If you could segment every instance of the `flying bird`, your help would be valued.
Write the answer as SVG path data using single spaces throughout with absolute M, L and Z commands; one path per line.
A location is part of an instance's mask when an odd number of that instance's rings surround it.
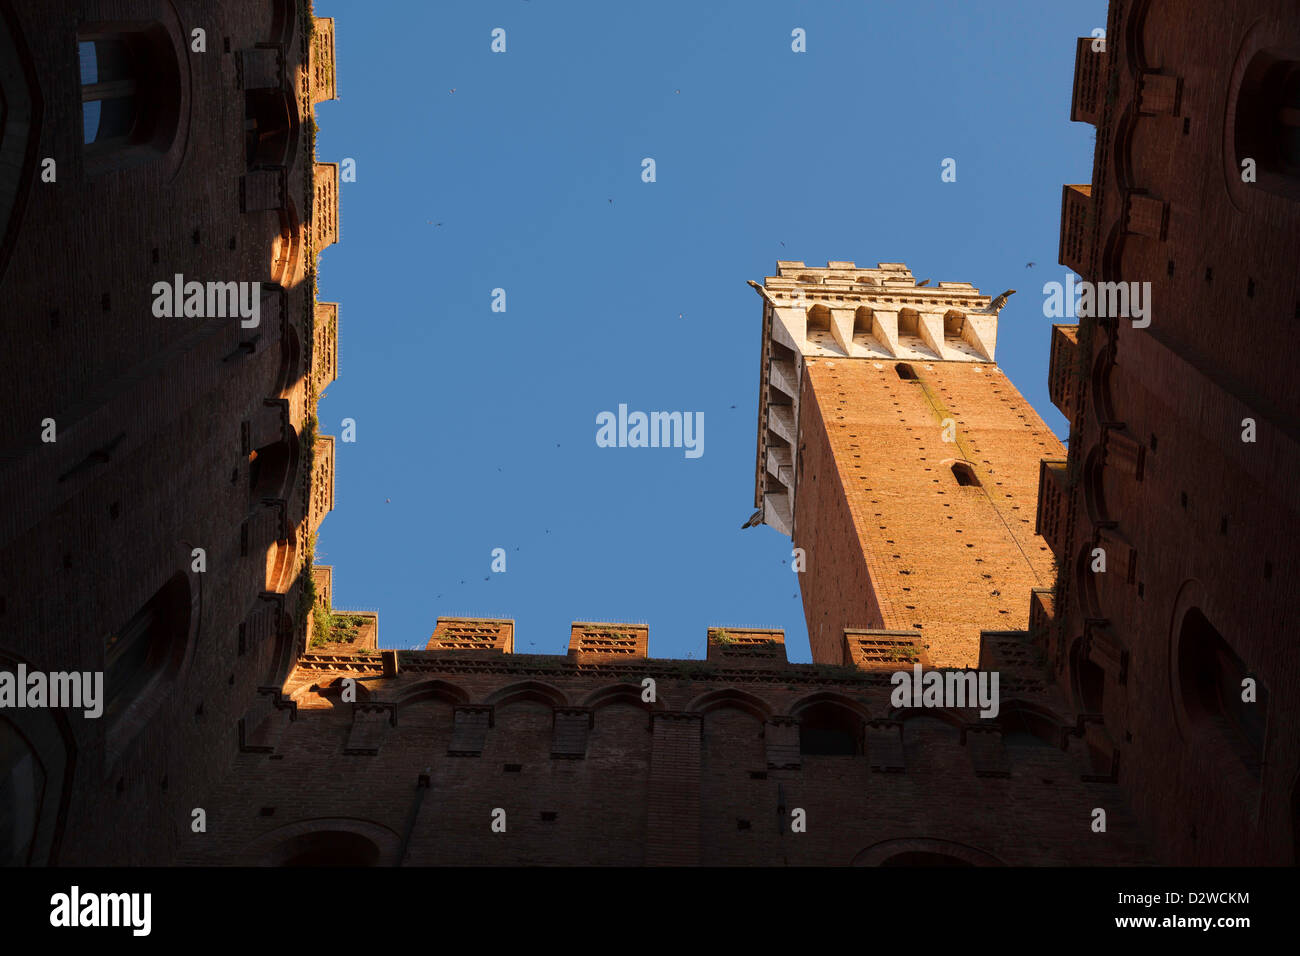
M 1034 267 L 1037 263 L 1030 261 L 1032 262 L 1027 262 L 1025 267 L 1030 268 Z
M 916 288 L 921 288 L 926 286 L 930 283 L 931 279 L 926 279 L 916 283 Z
M 391 503 L 391 498 L 386 498 L 386 503 Z
M 448 91 L 451 93 L 455 93 L 456 92 L 456 88 L 452 88 Z
M 758 509 L 751 516 L 741 527 L 742 530 L 759 525 L 762 521 L 763 509 Z
M 997 314 L 1005 305 L 1008 299 L 1011 295 L 1015 294 L 1016 290 L 1011 289 L 1004 292 L 992 300 L 989 306 L 983 309 L 975 310 L 971 310 L 970 314 Z

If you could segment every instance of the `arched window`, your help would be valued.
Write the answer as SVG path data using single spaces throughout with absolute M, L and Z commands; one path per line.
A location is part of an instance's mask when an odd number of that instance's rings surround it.
M 169 34 L 160 24 L 85 24 L 78 33 L 83 129 L 87 157 L 94 160 L 123 150 L 164 152 L 174 137 L 180 104 L 180 80 L 178 64 Z
M 831 704 L 815 704 L 800 713 L 800 754 L 807 756 L 853 756 L 861 753 L 861 720 L 849 711 Z
M 971 466 L 962 462 L 956 462 L 950 467 L 959 486 L 963 486 L 980 487 L 981 484 Z
M 286 482 L 296 462 L 295 450 L 297 443 L 296 436 L 290 439 L 284 439 L 254 450 L 249 456 L 250 502 L 255 502 L 263 498 L 278 498 L 283 495 Z
M 1250 676 L 1245 664 L 1201 611 L 1192 607 L 1183 618 L 1179 641 L 1178 679 L 1185 709 L 1192 722 L 1221 732 L 1254 776 L 1259 776 L 1262 764 L 1269 692 L 1257 680 L 1253 702 L 1243 701 L 1243 681 Z
M 105 642 L 105 717 L 111 726 L 138 700 L 151 683 L 182 650 L 189 633 L 191 616 L 189 580 L 184 572 L 178 572 L 124 625 L 107 636 Z
M 1257 183 L 1265 189 L 1300 201 L 1300 61 L 1263 51 L 1257 54 L 1247 69 L 1238 92 L 1234 122 L 1235 149 L 1238 168 L 1245 159 L 1253 159 L 1257 166 Z

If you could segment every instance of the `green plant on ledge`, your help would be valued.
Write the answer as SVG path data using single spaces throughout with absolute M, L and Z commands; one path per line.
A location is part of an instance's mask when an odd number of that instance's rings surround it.
M 714 642 L 723 645 L 732 645 L 737 643 L 737 639 L 733 637 L 724 629 L 719 629 L 714 632 Z

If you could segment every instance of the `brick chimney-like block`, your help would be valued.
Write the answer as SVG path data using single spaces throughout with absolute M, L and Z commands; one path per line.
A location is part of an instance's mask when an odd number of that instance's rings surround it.
M 311 88 L 311 100 L 313 104 L 337 98 L 336 77 L 335 24 L 334 18 L 314 17 L 313 29 L 308 68 Z
M 315 248 L 317 254 L 339 240 L 339 163 L 316 162 L 314 166 L 314 182 L 315 192 L 312 214 Z
M 892 671 L 909 669 L 918 662 L 925 666 L 929 665 L 921 634 L 915 631 L 902 631 L 855 629 L 845 629 L 844 634 L 844 664 L 866 670 L 885 670 Z
M 453 652 L 462 655 L 476 656 L 514 653 L 514 620 L 504 619 L 449 618 L 438 617 L 433 634 L 426 645 L 426 650 L 432 651 Z
M 648 655 L 648 625 L 602 622 L 573 622 L 571 630 L 571 637 L 568 654 L 572 658 L 599 661 L 614 661 L 645 660 Z
M 709 662 L 730 667 L 772 667 L 783 666 L 787 661 L 783 629 L 725 628 L 709 628 L 707 638 L 707 658 Z

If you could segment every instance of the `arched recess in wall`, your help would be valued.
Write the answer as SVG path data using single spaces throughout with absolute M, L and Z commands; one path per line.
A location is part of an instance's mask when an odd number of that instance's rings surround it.
M 1004 746 L 1015 747 L 1034 747 L 1043 746 L 1058 750 L 1063 749 L 1065 727 L 1058 716 L 1047 709 L 1022 700 L 1002 700 L 997 720 L 1001 729 Z
M 865 707 L 850 698 L 831 692 L 824 692 L 805 697 L 791 706 L 791 714 L 799 718 L 800 754 L 806 756 L 853 756 L 865 753 L 865 723 L 869 716 Z
M 807 323 L 806 327 L 808 331 L 829 331 L 831 327 L 832 315 L 830 309 L 822 304 L 815 304 L 807 310 Z
M 296 479 L 299 460 L 300 437 L 296 429 L 290 426 L 286 437 L 253 450 L 249 457 L 249 501 L 251 506 L 264 499 L 279 499 L 286 498 Z
M 1112 151 L 1112 170 L 1116 186 L 1122 196 L 1134 187 L 1134 173 L 1132 165 L 1132 150 L 1133 138 L 1141 118 L 1135 103 L 1130 101 L 1116 122 L 1114 137 L 1111 147 Z M 1123 226 L 1122 217 L 1118 225 Z
M 1114 365 L 1113 358 L 1108 348 L 1103 347 L 1094 361 L 1090 383 L 1094 410 L 1098 422 L 1103 423 L 1117 421 L 1113 403 L 1112 380 Z
M 852 866 L 1005 866 L 1002 860 L 985 851 L 949 840 L 926 838 L 906 838 L 885 841 L 873 845 L 859 852 L 851 861 Z
M 1086 458 L 1083 468 L 1083 485 L 1085 505 L 1090 522 L 1096 527 L 1109 525 L 1113 523 L 1109 514 L 1106 503 L 1104 478 L 1105 458 L 1105 449 L 1100 444 L 1092 446 Z
M 730 707 L 744 711 L 764 723 L 772 716 L 771 707 L 763 700 L 750 693 L 734 688 L 724 688 L 702 694 L 694 699 L 686 708 L 687 712 L 705 713 L 721 707 Z
M 1102 714 L 1104 705 L 1105 671 L 1087 656 L 1085 640 L 1081 635 L 1072 642 L 1069 654 L 1071 687 L 1073 694 L 1075 709 L 1081 713 Z
M 298 0 L 272 0 L 270 25 L 266 35 L 270 43 L 283 45 L 286 49 L 291 48 L 297 30 L 299 18 L 299 5 Z
M 1123 262 L 1126 249 L 1126 235 L 1122 218 L 1117 218 L 1102 244 L 1099 267 L 1097 270 L 1101 281 L 1120 281 L 1123 274 Z
M 297 106 L 291 94 L 284 90 L 268 88 L 245 91 L 244 135 L 245 139 L 245 164 L 250 169 L 285 168 L 292 166 L 296 155 L 300 133 Z
M 309 533 L 304 525 L 297 528 L 289 527 L 287 536 L 276 541 L 267 552 L 265 583 L 264 590 L 274 593 L 287 593 L 293 583 L 293 575 L 297 567 L 296 556 L 305 544 L 306 535 Z
M 1097 572 L 1092 571 L 1094 542 L 1085 540 L 1076 559 L 1075 574 L 1076 593 L 1082 617 L 1099 619 L 1104 618 L 1099 596 L 1096 576 Z
M 396 706 L 399 719 L 403 709 L 429 700 L 437 700 L 456 705 L 470 703 L 469 695 L 462 687 L 443 680 L 432 679 L 417 683 L 406 689 L 396 701 Z
M 1300 201 L 1300 48 L 1276 47 L 1254 51 L 1230 93 L 1230 113 L 1227 118 L 1231 160 L 1236 178 L 1240 181 L 1244 160 L 1255 160 L 1256 182 L 1245 186 L 1295 201 Z
M 187 146 L 191 111 L 191 84 L 188 35 L 167 4 L 167 21 L 107 21 L 81 22 L 76 30 L 80 83 L 78 90 L 82 117 L 81 156 L 87 176 L 94 176 L 159 162 L 164 180 L 170 180 L 179 169 Z
M 154 715 L 187 666 L 197 634 L 202 608 L 202 575 L 179 571 L 169 578 L 125 621 L 106 636 L 104 656 L 104 713 L 102 719 L 106 728 L 106 767 L 109 771 Z M 188 568 L 189 553 L 186 549 L 184 559 Z
M 584 698 L 581 705 L 596 710 L 602 707 L 615 704 L 622 704 L 640 707 L 648 712 L 667 709 L 665 702 L 656 689 L 656 699 L 652 703 L 642 699 L 643 690 L 640 684 L 619 683 L 604 686 L 593 691 Z
M 277 382 L 272 394 L 278 397 L 290 397 L 303 375 L 300 338 L 294 323 L 286 320 L 280 340 L 281 360 L 277 378 Z
M 60 710 L 39 708 L 6 708 L 0 715 L 0 866 L 36 866 L 57 864 L 70 795 L 70 785 L 74 764 L 75 744 L 65 715 Z M 19 659 L 0 651 L 0 670 L 15 674 Z
M 261 686 L 270 686 L 283 687 L 287 680 L 297 659 L 305 648 L 305 636 L 302 648 L 298 648 L 294 616 L 286 610 L 280 617 L 270 645 L 265 664 L 262 669 Z
M 553 707 L 568 707 L 569 703 L 565 694 L 554 686 L 540 681 L 530 680 L 510 684 L 495 691 L 483 702 L 499 707 L 518 702 L 538 702 Z
M 397 865 L 401 847 L 399 836 L 386 827 L 367 821 L 351 818 L 318 818 L 290 824 L 265 833 L 250 843 L 240 855 L 239 865 L 283 867 L 357 866 L 364 867 Z
M 1229 774 L 1243 770 L 1257 783 L 1263 774 L 1269 714 L 1269 690 L 1256 671 L 1244 661 L 1231 640 L 1222 633 L 1206 611 L 1199 582 L 1188 581 L 1180 592 L 1171 634 L 1171 677 L 1175 714 L 1183 734 L 1200 752 L 1210 754 L 1219 772 Z M 1243 683 L 1248 677 L 1255 681 L 1255 701 L 1243 701 Z
M 285 288 L 289 288 L 293 283 L 301 256 L 303 239 L 303 229 L 292 197 L 285 197 L 284 207 L 278 210 L 279 229 L 272 247 L 271 281 Z
M 42 130 L 44 111 L 39 75 L 9 0 L 0 0 L 0 151 L 12 164 L 13 174 L 0 177 L 0 278 L 17 243 L 29 195 L 36 186 L 38 153 Z

